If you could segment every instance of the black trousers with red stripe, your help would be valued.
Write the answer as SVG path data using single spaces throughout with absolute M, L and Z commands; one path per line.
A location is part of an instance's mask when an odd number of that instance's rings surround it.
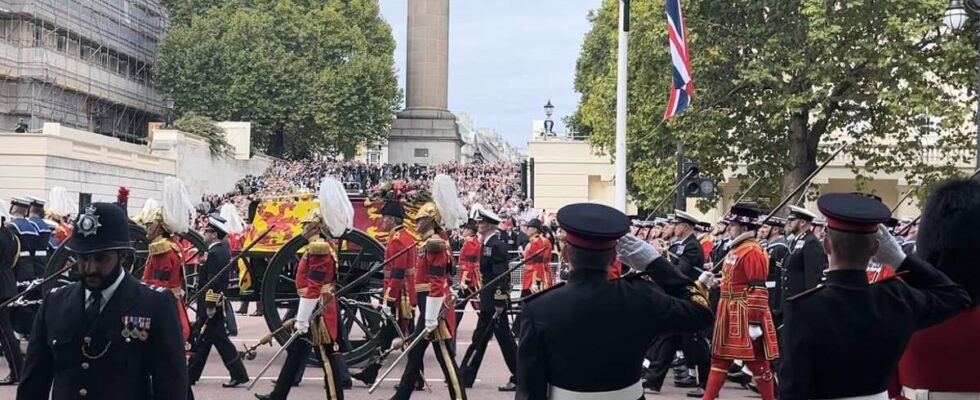
M 0 308 L 0 347 L 2 347 L 5 359 L 11 372 L 10 378 L 16 381 L 20 381 L 24 361 L 20 346 L 19 340 L 15 337 L 11 321 L 9 307 Z M 0 299 L 1 302 L 7 299 Z

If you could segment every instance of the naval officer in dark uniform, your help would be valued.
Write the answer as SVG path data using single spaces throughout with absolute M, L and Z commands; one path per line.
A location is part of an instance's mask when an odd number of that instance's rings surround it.
M 893 377 L 898 363 L 912 334 L 917 330 L 940 323 L 970 306 L 971 298 L 963 287 L 951 281 L 946 275 L 914 256 L 907 256 L 882 224 L 889 219 L 890 210 L 878 200 L 858 194 L 836 194 L 821 195 L 817 203 L 820 211 L 827 217 L 829 232 L 822 244 L 828 255 L 830 267 L 826 283 L 790 298 L 784 311 L 784 352 L 783 367 L 780 372 L 780 400 L 857 398 L 873 400 L 888 400 L 886 389 Z M 894 276 L 869 285 L 866 269 L 872 257 L 880 264 L 898 267 Z
M 141 284 L 122 269 L 124 258 L 133 257 L 128 232 L 128 219 L 119 207 L 110 203 L 94 203 L 87 206 L 76 222 L 72 236 L 65 245 L 77 256 L 83 277 L 81 281 L 51 291 L 38 311 L 28 349 L 24 375 L 17 392 L 17 400 L 70 399 L 130 400 L 135 399 L 185 400 L 188 393 L 186 361 L 174 297 L 170 292 L 161 292 Z
M 7 226 L 8 217 L 5 210 L 0 210 L 2 216 L 2 223 L 0 223 L 0 303 L 4 302 L 17 295 L 16 279 L 14 275 L 13 267 L 16 263 L 19 256 L 19 241 L 13 231 L 13 227 Z M 10 317 L 10 307 L 2 307 L 0 311 L 0 347 L 3 351 L 3 356 L 10 372 L 8 376 L 0 380 L 0 385 L 14 385 L 18 383 L 22 372 L 23 358 L 20 346 L 20 342 L 14 333 Z
M 13 198 L 9 201 L 11 205 L 10 212 L 11 218 L 8 225 L 16 235 L 20 245 L 20 249 L 14 265 L 14 274 L 17 280 L 17 292 L 24 292 L 38 278 L 35 273 L 36 265 L 34 258 L 34 251 L 41 246 L 39 234 L 35 226 L 28 219 L 28 211 L 31 201 L 23 198 Z M 37 306 L 18 306 L 11 309 L 11 319 L 15 332 L 27 337 L 31 334 L 31 328 Z M 36 292 L 27 294 L 23 299 L 32 301 L 40 299 Z
M 523 308 L 518 355 L 517 400 L 558 400 L 577 399 L 634 400 L 642 398 L 641 373 L 644 352 L 654 337 L 666 334 L 698 332 L 709 327 L 713 318 L 706 299 L 693 282 L 664 259 L 651 245 L 632 235 L 626 235 L 629 230 L 629 218 L 620 211 L 600 204 L 580 203 L 564 207 L 556 214 L 559 224 L 566 234 L 564 239 L 572 270 L 568 282 L 531 296 Z M 617 255 L 617 240 L 619 244 L 618 255 L 622 262 L 643 273 L 612 281 L 607 278 L 607 269 Z
M 788 233 L 795 235 L 795 240 L 790 245 L 790 252 L 785 261 L 782 279 L 782 303 L 784 307 L 786 299 L 817 286 L 822 281 L 824 272 L 827 267 L 827 257 L 822 247 L 821 242 L 812 231 L 812 223 L 817 216 L 807 210 L 796 206 L 791 206 L 785 227 Z

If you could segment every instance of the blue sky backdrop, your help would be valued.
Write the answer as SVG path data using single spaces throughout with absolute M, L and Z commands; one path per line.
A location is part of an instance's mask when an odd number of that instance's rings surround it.
M 543 106 L 550 98 L 555 107 L 556 132 L 566 130 L 559 120 L 574 110 L 579 96 L 573 89 L 576 60 L 589 25 L 586 17 L 590 9 L 598 9 L 602 0 L 455 0 L 450 3 L 449 106 L 454 113 L 468 112 L 478 127 L 490 127 L 502 134 L 513 146 L 525 147 L 531 133 L 531 120 L 544 119 Z M 407 16 L 407 0 L 380 0 L 382 15 L 391 24 L 398 46 L 395 57 L 400 87 L 404 89 L 405 47 Z

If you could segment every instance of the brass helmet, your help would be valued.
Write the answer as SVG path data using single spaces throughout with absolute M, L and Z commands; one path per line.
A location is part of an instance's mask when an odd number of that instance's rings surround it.
M 427 202 L 419 208 L 417 212 L 415 213 L 414 218 L 416 220 L 427 217 L 433 219 L 437 223 L 441 223 L 441 216 L 437 207 L 434 202 Z

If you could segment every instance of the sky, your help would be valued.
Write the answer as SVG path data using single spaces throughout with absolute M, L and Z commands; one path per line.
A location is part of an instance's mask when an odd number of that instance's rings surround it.
M 573 89 L 576 63 L 584 37 L 589 28 L 587 17 L 589 10 L 598 8 L 603 0 L 450 0 L 449 84 L 449 109 L 455 113 L 467 112 L 477 127 L 493 128 L 513 145 L 523 149 L 530 138 L 532 120 L 544 120 L 543 107 L 550 98 L 554 108 L 555 132 L 565 133 L 561 119 L 574 111 L 580 96 Z M 403 90 L 406 53 L 407 0 L 380 0 L 382 16 L 391 24 L 397 44 L 395 59 L 399 85 Z

